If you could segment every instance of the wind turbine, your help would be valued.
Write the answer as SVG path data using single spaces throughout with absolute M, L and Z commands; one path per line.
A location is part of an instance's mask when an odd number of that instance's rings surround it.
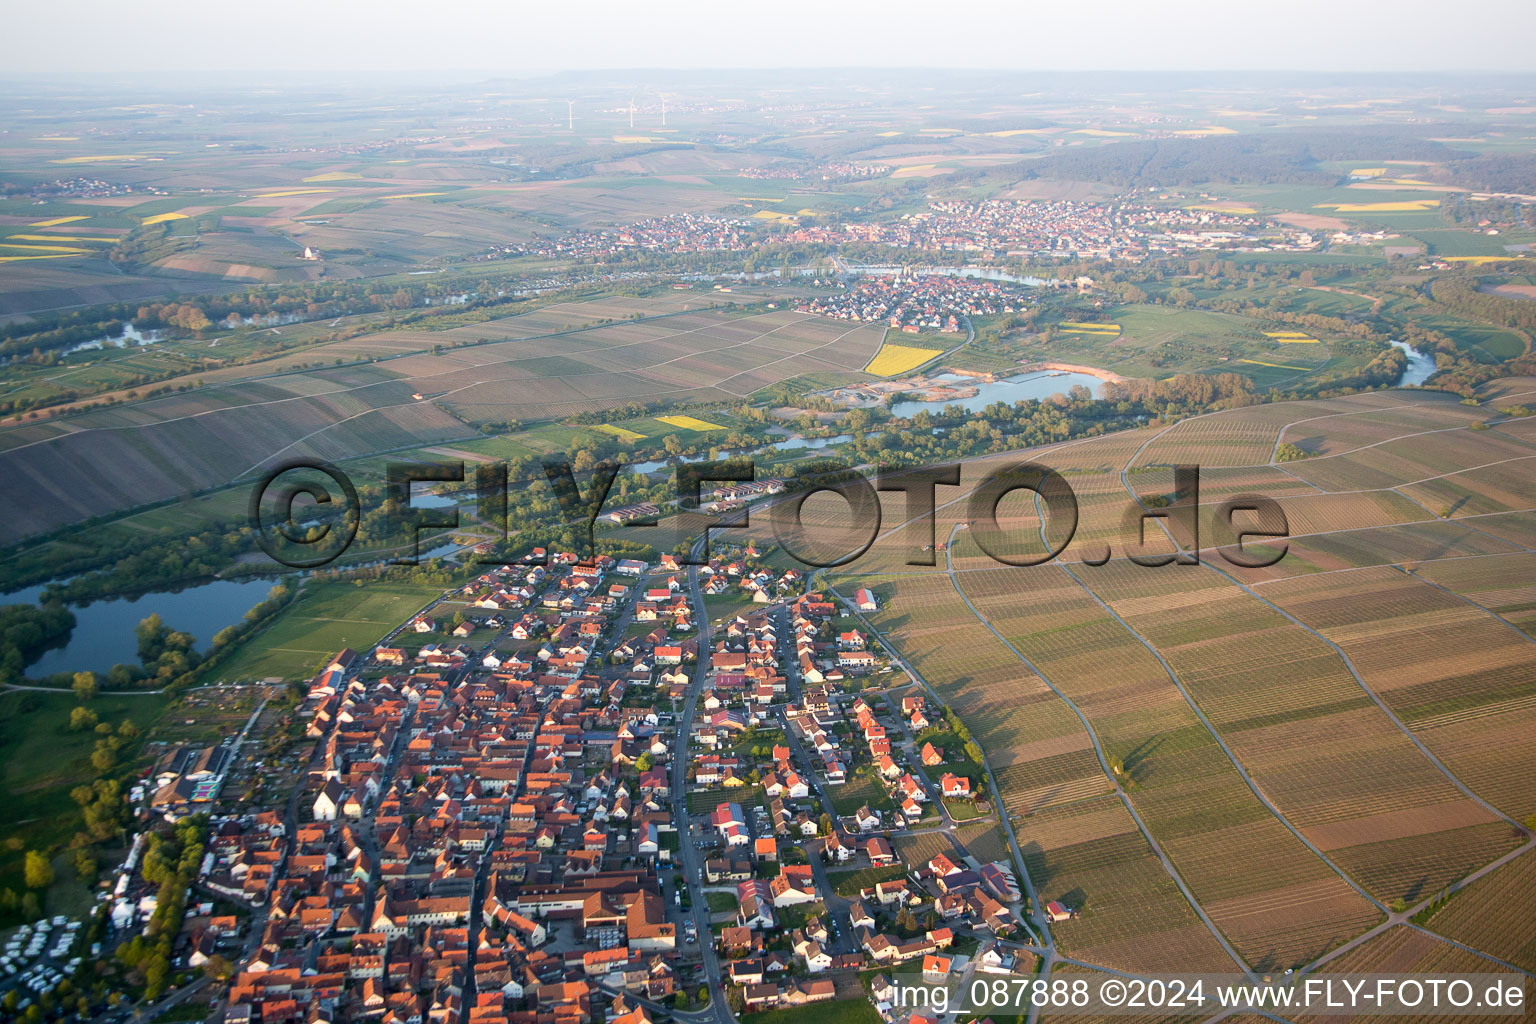
M 633 95 L 632 94 L 629 104 L 629 128 L 634 129 L 634 115 L 635 107 Z
M 666 113 L 665 100 L 664 95 L 661 98 L 661 126 L 665 128 L 666 122 Z
M 568 100 L 568 130 L 574 130 L 574 121 L 573 117 L 574 101 L 572 100 Z

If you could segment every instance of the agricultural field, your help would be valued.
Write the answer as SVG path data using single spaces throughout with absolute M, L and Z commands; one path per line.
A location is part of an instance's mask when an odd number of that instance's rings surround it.
M 0 469 L 19 486 L 35 486 L 60 500 L 30 505 L 31 516 L 13 517 L 5 524 L 13 539 L 85 516 L 227 484 L 249 475 L 277 456 L 313 455 L 333 461 L 478 437 L 471 424 L 483 420 L 536 420 L 653 399 L 731 403 L 780 380 L 817 368 L 851 370 L 865 364 L 880 341 L 880 329 L 783 311 L 742 315 L 715 311 L 665 313 L 653 319 L 572 329 L 570 316 L 559 310 L 535 314 L 536 321 L 481 324 L 420 336 L 407 332 L 379 337 L 402 348 L 396 358 L 203 386 L 119 409 L 83 412 L 66 418 L 18 424 L 0 431 Z M 339 357 L 380 350 L 365 338 L 320 350 Z M 675 415 L 664 426 L 686 431 L 719 429 L 714 421 Z M 60 491 L 54 481 L 70 466 L 76 486 Z
M 1260 380 L 1260 372 L 1271 362 L 1275 369 L 1289 369 L 1289 377 L 1310 373 L 1325 364 L 1331 354 L 1327 345 L 1321 345 L 1303 361 L 1297 358 L 1297 347 L 1267 334 L 1264 322 L 1237 315 L 1165 306 L 1136 304 L 1111 307 L 1107 312 L 1109 319 L 1101 321 L 1064 320 L 1053 327 L 1054 339 L 1030 350 L 1033 356 L 1102 368 L 1127 377 L 1164 377 L 1180 372 L 1236 372 L 1254 375 L 1261 387 L 1272 386 L 1288 374 L 1272 374 Z
M 1518 824 L 1536 810 L 1536 790 L 1515 770 L 1536 709 L 1529 558 L 1536 527 L 1523 463 L 1536 455 L 1528 419 L 1506 418 L 1490 432 L 1472 429 L 1536 389 L 1532 382 L 1500 381 L 1478 407 L 1435 393 L 1377 393 L 1220 412 L 1149 431 L 1040 450 L 1038 459 L 1067 473 L 1079 503 L 1078 536 L 1057 564 L 1007 569 L 979 550 L 964 529 L 963 499 L 938 512 L 937 538 L 952 540 L 933 569 L 898 564 L 894 541 L 912 530 L 892 504 L 875 547 L 833 577 L 840 594 L 867 585 L 881 605 L 865 618 L 965 721 L 983 747 L 1040 894 L 1082 909 L 1081 917 L 1052 928 L 1060 948 L 1087 961 L 1130 970 L 1139 949 L 1177 933 L 1197 946 L 1220 935 L 1249 966 L 1264 970 L 1311 964 L 1382 921 L 1393 908 L 1428 906 L 1444 888 L 1522 845 Z M 1176 460 L 1200 463 L 1203 566 L 1149 569 L 1124 560 L 1122 514 L 1132 495 L 1168 494 Z M 1212 549 L 1213 505 L 1243 492 L 1275 497 L 1289 520 L 1289 551 L 1274 567 L 1230 567 Z M 1475 941 L 1482 913 L 1472 898 L 1530 909 L 1523 855 L 1437 910 L 1452 937 L 1498 957 L 1528 956 L 1529 937 L 1514 923 L 1484 946 Z M 999 524 L 1019 537 L 1018 551 L 1037 551 L 1042 520 L 1029 502 L 999 505 Z M 989 462 L 966 462 L 961 499 Z M 1283 442 L 1308 453 L 1295 461 L 1273 462 Z M 830 511 L 813 522 L 830 531 L 839 517 Z M 1427 492 L 1453 481 L 1459 492 Z M 1105 543 L 1117 557 L 1098 564 Z
M 1465 889 L 1453 894 L 1443 906 L 1429 915 L 1426 922 L 1428 928 L 1449 938 L 1466 943 L 1527 971 L 1536 971 L 1536 919 L 1528 912 L 1536 895 L 1536 859 L 1523 856 L 1497 869 Z
M 1058 900 L 1080 912 L 1080 918 L 1057 924 L 1051 936 L 1069 955 L 1122 970 L 1154 972 L 1179 970 L 1226 971 L 1236 967 L 1181 893 L 1117 798 L 1107 796 L 1038 812 L 1016 825 L 1027 869 L 1043 900 Z
M 865 368 L 865 372 L 881 377 L 890 377 L 902 375 L 913 370 L 943 353 L 943 349 L 932 349 L 886 343 Z
M 1309 850 L 1291 824 L 1253 792 L 1198 712 L 1190 690 L 1155 657 L 1128 623 L 1110 617 L 1087 583 L 1098 576 L 1043 567 L 1032 569 L 1005 569 L 967 574 L 964 586 L 978 610 L 1084 713 L 1108 752 L 1123 764 L 1131 801 L 1188 882 L 1194 895 L 1250 962 L 1270 968 L 1300 965 L 1379 917 L 1379 909 Z M 1258 845 L 1269 851 L 1264 861 L 1221 871 L 1215 865 L 1239 863 L 1237 852 Z M 1025 608 L 1012 599 L 1020 591 L 1033 596 Z
M 656 416 L 658 422 L 668 426 L 692 432 L 700 432 L 726 429 L 723 425 L 687 415 Z
M 1536 682 L 1529 670 L 1536 642 L 1483 608 L 1396 566 L 1362 568 L 1351 574 L 1349 593 L 1343 595 L 1318 576 L 1298 577 L 1265 585 L 1264 597 L 1323 635 L 1343 652 L 1369 688 L 1462 780 L 1509 817 L 1519 821 L 1536 811 L 1536 792 L 1506 771 L 1509 758 L 1536 726 Z M 1506 571 L 1497 560 L 1484 560 L 1482 580 L 1516 588 L 1524 579 L 1518 559 Z
M 1226 959 L 1146 844 L 1146 839 L 1115 797 L 1103 795 L 1112 785 L 1093 757 L 1090 741 L 1072 712 L 970 613 L 946 577 L 924 576 L 886 585 L 890 604 L 924 609 L 915 621 L 909 612 L 892 634 L 901 653 L 972 728 L 996 776 L 1032 875 L 1044 898 L 1066 897 L 1074 907 L 1091 902 L 1095 912 L 1072 924 L 1077 938 L 1059 937 L 1065 948 L 1124 969 L 1152 969 L 1151 945 L 1219 964 Z M 1103 806 L 1106 827 L 1083 832 L 1076 826 L 1079 807 Z M 945 658 L 927 646 L 927 637 L 948 637 Z M 1139 940 L 1150 933 L 1159 936 L 1154 944 Z M 1058 841 L 1071 851 L 1052 854 Z M 994 664 L 983 677 L 977 669 Z M 1072 826 L 1059 821 L 1066 814 Z
M 687 806 L 691 814 L 708 814 L 722 803 L 733 802 L 740 804 L 744 808 L 750 808 L 756 805 L 768 806 L 762 787 L 753 784 L 737 787 L 721 787 L 693 790 L 687 793 Z
M 1508 970 L 1496 962 L 1403 923 L 1373 936 L 1354 948 L 1320 965 L 1318 969 L 1333 973 L 1376 973 L 1420 976 L 1453 973 L 1500 973 Z M 1365 1013 L 1351 1016 L 1353 1020 L 1382 1022 L 1394 1019 L 1394 1015 Z M 1493 1022 L 1512 1018 L 1490 1015 L 1467 1015 L 1467 1021 Z M 1296 1021 L 1321 1022 L 1330 1019 L 1325 1015 L 1294 1015 Z
M 1041 1009 L 1038 1019 L 1055 1024 L 1074 1022 L 1081 1024 L 1196 1024 L 1207 1016 L 1206 1014 L 1189 1014 L 1183 1015 L 1147 1013 L 1135 1014 L 1124 1011 L 1111 1015 L 1093 1016 L 1082 1011 L 1058 1012 L 1046 1007 Z M 1075 963 L 1058 961 L 1050 969 L 1050 981 L 1061 979 L 1070 985 L 1082 980 L 1095 987 L 1109 976 L 1104 972 Z M 1224 1018 L 1238 1024 L 1259 1024 L 1264 1018 L 1235 1016 Z
M 1536 667 L 1536 228 L 1529 81 L 1480 75 L 1440 94 L 1412 81 L 1232 88 L 1202 78 L 1170 91 L 1095 72 L 1090 86 L 1009 74 L 802 72 L 761 82 L 741 69 L 507 76 L 399 93 L 337 64 L 319 86 L 225 84 L 180 102 L 175 76 L 143 89 L 115 73 L 12 85 L 18 101 L 0 116 L 0 475 L 11 497 L 0 525 L 16 600 L 157 598 L 162 582 L 264 573 L 249 485 L 282 461 L 323 459 L 359 486 L 364 539 L 328 570 L 292 578 L 297 597 L 194 669 L 141 630 L 138 670 L 124 663 L 71 726 L 74 693 L 31 690 L 44 665 L 24 612 L 7 619 L 0 685 L 0 918 L 17 918 L 25 848 L 45 849 L 60 878 L 37 888 L 52 912 L 97 902 L 74 866 L 77 782 L 140 779 L 165 746 L 227 738 L 271 689 L 248 763 L 297 764 L 315 750 L 364 807 L 335 852 L 376 913 L 422 894 L 378 850 L 397 804 L 410 826 L 388 840 L 437 857 L 430 894 L 460 900 L 450 875 L 474 842 L 446 819 L 506 807 L 475 795 L 517 795 L 516 829 L 492 829 L 497 892 L 576 878 L 627 903 L 640 828 L 662 825 L 661 849 L 695 875 L 689 820 L 727 802 L 767 809 L 762 781 L 683 791 L 675 820 L 636 785 L 630 737 L 685 774 L 705 746 L 742 756 L 741 779 L 766 776 L 768 753 L 817 701 L 798 658 L 820 659 L 848 781 L 789 803 L 794 811 L 897 809 L 846 715 L 856 694 L 870 701 L 908 763 L 900 699 L 921 693 L 940 755 L 913 775 L 962 774 L 974 797 L 937 799 L 887 834 L 902 864 L 832 871 L 835 894 L 920 871 L 938 853 L 1021 874 L 1020 969 L 1095 980 L 1116 972 L 1536 970 Z M 630 578 L 570 569 L 586 525 L 539 466 L 568 459 L 584 497 L 599 465 L 626 464 L 596 512 L 653 504 L 672 518 L 671 468 L 741 450 L 789 495 L 751 497 L 751 530 L 715 538 L 729 590 L 695 601 L 693 567 Z M 675 574 L 704 623 L 768 604 L 777 635 L 782 597 L 829 591 L 838 613 L 746 653 L 752 666 L 780 665 L 794 706 L 770 708 L 733 741 L 711 720 L 687 737 L 656 672 L 655 623 L 631 601 Z M 190 962 L 158 925 L 105 933 L 102 959 L 27 1010 L 27 1024 L 64 1017 L 281 1015 L 281 971 L 252 970 L 256 935 L 231 936 L 241 995 L 209 976 L 199 1001 L 159 958 Z M 301 685 L 342 648 L 367 651 L 429 604 L 439 622 L 408 642 L 450 644 L 455 613 L 497 607 L 508 628 L 476 629 L 434 688 L 372 706 L 379 662 L 353 673 L 338 706 Z M 410 461 L 475 471 L 514 461 L 506 543 L 457 481 L 425 481 L 412 495 L 463 518 L 421 546 L 439 557 L 417 571 L 385 564 L 400 548 L 385 472 Z M 877 492 L 879 519 L 827 489 L 796 502 L 815 469 L 870 478 L 919 459 L 960 468 L 927 522 L 899 490 Z M 745 1024 L 871 1024 L 871 962 L 832 971 L 836 1002 L 741 1015 Z M 929 366 L 985 393 L 972 412 L 911 411 L 903 380 Z M 687 944 L 678 1019 L 748 993 L 699 985 L 720 975 L 713 945 Z M 1034 482 L 1033 462 L 1057 470 L 1073 491 L 1072 513 L 1019 486 L 987 505 L 977 487 L 997 470 Z M 822 892 L 761 937 L 775 950 L 813 913 L 835 925 L 828 952 L 849 948 L 845 901 Z M 599 549 L 654 562 L 683 538 L 614 529 L 592 524 Z M 308 837 L 273 868 L 277 906 L 305 895 Z M 915 918 L 945 915 L 964 954 L 991 940 L 973 914 L 921 900 Z M 410 740 L 403 751 L 313 738 L 338 721 Z M 482 971 L 475 1018 L 526 1016 L 539 997 L 499 999 Z M 877 671 L 833 675 L 854 628 L 875 641 Z M 997 377 L 1077 371 L 1102 380 L 1097 393 L 1041 380 L 992 390 Z M 527 948 L 480 944 L 485 970 L 527 973 Z M 457 988 L 438 986 L 415 1012 L 425 1020 L 452 1016 Z M 736 898 L 721 886 L 680 899 L 728 918 Z M 137 901 L 158 885 L 147 856 L 116 895 Z M 476 764 L 540 774 L 463 789 Z M 1234 539 L 1259 507 L 1283 517 L 1285 530 Z M 275 916 L 283 967 L 309 923 Z M 544 574 L 504 571 L 537 545 L 554 554 Z M 312 536 L 337 524 L 291 487 Z M 597 937 L 563 929 L 554 948 L 577 959 Z M 444 931 L 391 937 L 391 963 Z M 700 671 L 687 677 L 736 705 L 734 684 Z M 480 646 L 531 661 L 484 672 Z M 307 963 L 346 949 L 346 935 L 318 937 Z M 223 822 L 221 845 L 274 819 Z M 115 866 L 121 837 L 101 834 L 89 845 Z M 781 529 L 788 509 L 806 526 L 808 552 Z M 489 891 L 482 872 L 467 896 L 470 922 Z M 544 851 L 519 870 L 517 836 Z

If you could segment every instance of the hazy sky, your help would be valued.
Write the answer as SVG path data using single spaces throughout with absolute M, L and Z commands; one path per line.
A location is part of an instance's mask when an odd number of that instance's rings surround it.
M 945 0 L 760 0 L 756 2 L 677 0 L 530 2 L 523 0 L 267 0 L 249 5 L 209 0 L 51 0 L 13 3 L 3 15 L 8 41 L 1 75 L 31 72 L 166 70 L 474 70 L 521 73 L 575 69 L 766 67 L 971 67 L 1047 70 L 1303 69 L 1313 71 L 1536 70 L 1536 1 L 1488 0 L 1464 7 L 1425 0 L 1397 0 L 1389 4 L 1312 0 L 1282 2 L 1174 0 L 1026 0 L 956 3 Z

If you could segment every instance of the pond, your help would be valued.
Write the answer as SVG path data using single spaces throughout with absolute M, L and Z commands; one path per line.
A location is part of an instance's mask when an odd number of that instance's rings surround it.
M 68 355 L 75 352 L 100 350 L 104 348 L 124 348 L 130 345 L 140 347 L 156 343 L 164 338 L 163 332 L 156 330 L 140 332 L 131 321 L 125 324 L 117 337 L 104 337 L 76 344 L 63 350 L 62 355 Z
M 1066 394 L 1075 385 L 1082 385 L 1097 397 L 1102 381 L 1089 374 L 1059 371 L 1036 371 L 990 382 L 971 380 L 978 387 L 978 394 L 970 398 L 939 401 L 922 401 L 902 398 L 891 405 L 892 414 L 908 418 L 925 409 L 934 414 L 940 414 L 947 406 L 958 405 L 970 412 L 976 412 L 997 401 L 1002 401 L 1010 404 L 1031 399 L 1043 399 L 1057 393 Z M 933 379 L 943 381 L 963 381 L 971 379 L 951 374 L 938 374 Z
M 217 632 L 242 620 L 245 613 L 265 599 L 275 581 L 268 579 L 247 580 L 217 580 L 175 591 L 154 591 L 130 597 L 102 599 L 83 605 L 70 605 L 77 622 L 66 645 L 46 651 L 39 660 L 25 669 L 28 676 L 37 679 L 57 672 L 91 670 L 104 673 L 118 663 L 138 663 L 135 628 L 141 619 L 158 612 L 169 628 L 190 633 L 196 638 L 198 647 L 204 649 Z M 46 583 L 0 595 L 0 604 L 33 603 L 38 599 Z

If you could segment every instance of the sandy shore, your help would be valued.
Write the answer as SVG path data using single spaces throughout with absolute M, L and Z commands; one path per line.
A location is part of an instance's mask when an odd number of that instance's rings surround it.
M 1021 373 L 1043 370 L 1065 371 L 1093 376 L 1105 382 L 1122 382 L 1129 379 L 1102 368 L 1051 361 L 1047 362 L 1032 363 L 1022 367 L 1016 372 Z

